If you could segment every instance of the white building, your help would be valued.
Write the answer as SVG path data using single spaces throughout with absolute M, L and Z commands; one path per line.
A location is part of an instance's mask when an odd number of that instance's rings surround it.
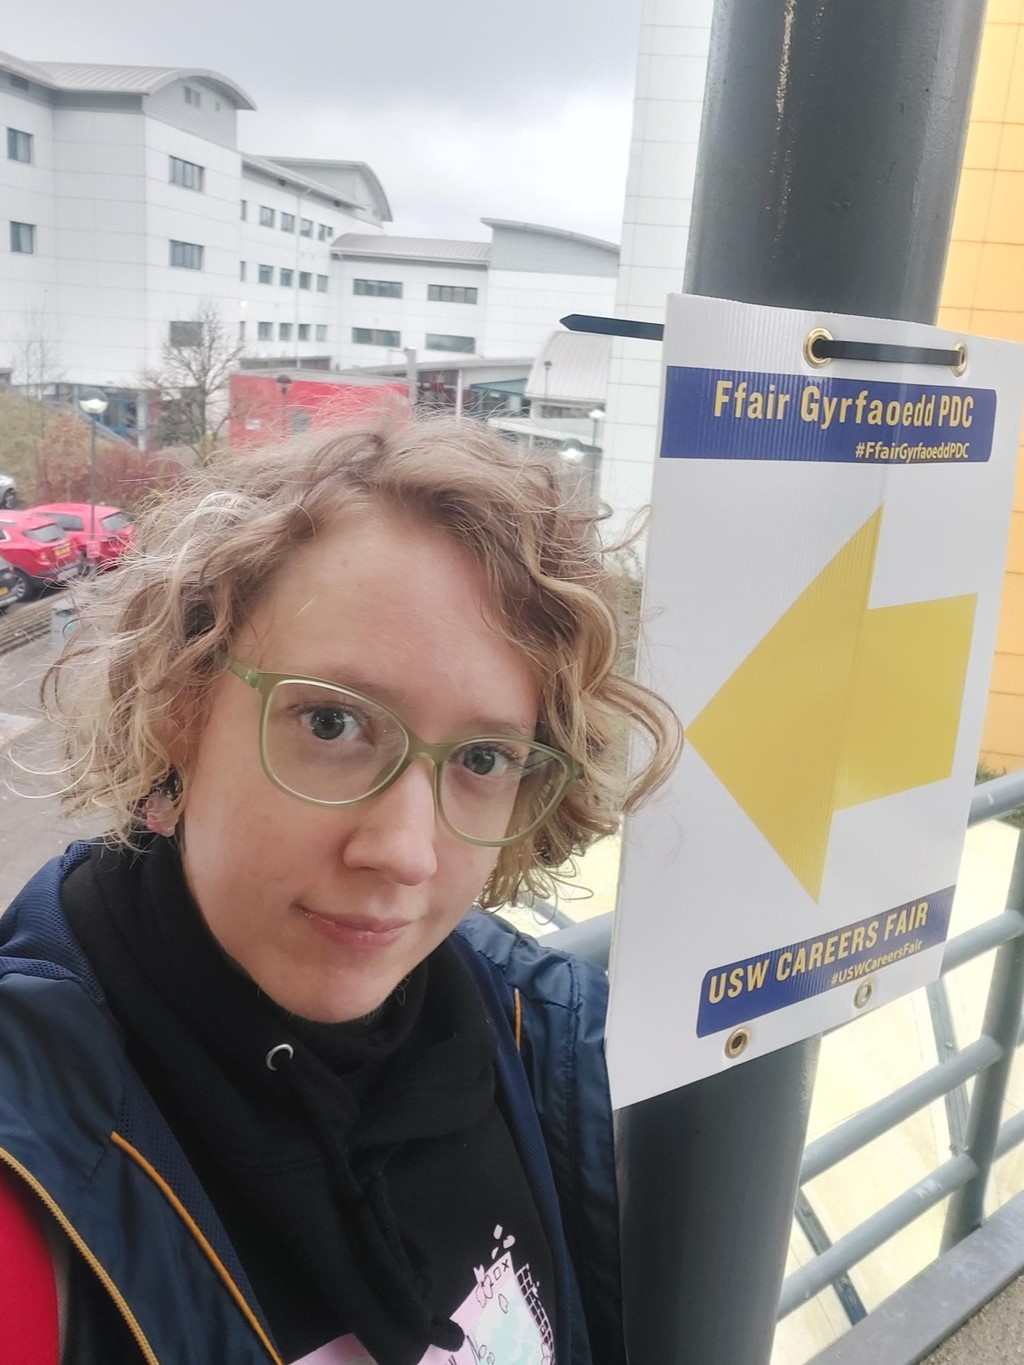
M 346 370 L 406 363 L 402 352 L 415 351 L 422 369 L 485 360 L 479 382 L 502 382 L 501 362 L 511 359 L 506 378 L 519 383 L 561 316 L 570 312 L 609 313 L 615 298 L 618 246 L 555 228 L 485 218 L 492 241 L 462 242 L 385 236 L 381 227 L 392 219 L 385 192 L 370 167 L 358 162 L 248 155 L 238 149 L 238 113 L 255 108 L 248 95 L 226 77 L 204 70 L 28 62 L 0 53 L 0 118 L 6 143 L 0 165 L 0 368 L 13 371 L 13 383 L 28 383 L 27 347 L 46 362 L 32 380 L 40 387 L 100 385 L 112 400 L 106 420 L 128 433 L 146 426 L 138 402 L 168 340 L 191 345 L 199 309 L 212 304 L 230 336 L 244 345 L 243 366 Z
M 483 218 L 492 233 L 492 242 L 393 237 L 386 235 L 348 234 L 335 241 L 334 252 L 340 263 L 344 332 L 337 351 L 342 366 L 395 363 L 395 351 L 415 350 L 420 361 L 439 366 L 457 355 L 530 358 L 537 355 L 561 317 L 574 312 L 609 314 L 614 303 L 618 264 L 618 246 L 566 230 L 525 223 Z
M 649 322 L 664 322 L 667 294 L 681 290 L 684 274 L 710 36 L 713 0 L 643 0 L 632 134 L 623 218 L 621 264 L 615 316 Z M 623 529 L 631 513 L 649 502 L 654 465 L 662 368 L 661 346 L 656 342 L 616 339 L 612 347 L 601 483 L 601 496 L 618 514 L 610 533 Z

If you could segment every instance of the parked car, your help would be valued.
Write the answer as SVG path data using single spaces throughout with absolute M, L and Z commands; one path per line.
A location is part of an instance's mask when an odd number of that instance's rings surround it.
M 80 573 L 79 559 L 67 537 L 51 518 L 30 512 L 0 511 L 0 553 L 13 569 L 16 581 L 7 600 L 23 600 L 32 596 L 47 586 L 62 583 Z
M 18 585 L 18 581 L 15 571 L 7 561 L 0 555 L 0 611 L 4 610 L 8 605 L 17 600 L 16 594 Z
M 134 526 L 129 516 L 120 509 L 112 506 L 96 504 L 94 511 L 88 503 L 67 503 L 38 505 L 29 510 L 52 521 L 65 532 L 79 558 L 82 568 L 107 568 L 115 564 L 134 542 Z M 96 536 L 90 535 L 94 523 Z
M 0 473 L 0 509 L 10 509 L 14 507 L 17 496 L 17 490 L 15 480 L 10 476 Z

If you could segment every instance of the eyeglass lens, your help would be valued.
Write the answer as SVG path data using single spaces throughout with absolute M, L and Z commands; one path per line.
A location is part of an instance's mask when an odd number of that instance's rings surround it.
M 407 732 L 389 711 L 343 688 L 299 681 L 286 681 L 275 685 L 267 705 L 263 740 L 265 762 L 278 783 L 297 795 L 324 802 L 356 801 L 383 787 L 401 765 L 410 747 Z M 561 758 L 525 740 L 500 737 L 474 738 L 454 749 L 443 766 L 438 790 L 443 816 L 454 831 L 472 839 L 501 841 L 526 831 L 550 810 L 564 783 L 567 768 Z

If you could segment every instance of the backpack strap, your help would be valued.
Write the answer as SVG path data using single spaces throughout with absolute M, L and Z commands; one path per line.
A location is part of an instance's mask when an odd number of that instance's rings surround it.
M 54 1269 L 37 1202 L 20 1180 L 0 1167 L 0 1340 L 0 1359 L 26 1365 L 58 1365 L 60 1356 L 58 1306 Z

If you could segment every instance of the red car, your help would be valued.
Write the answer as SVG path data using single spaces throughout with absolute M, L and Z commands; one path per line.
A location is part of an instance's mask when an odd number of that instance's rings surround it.
M 0 555 L 13 569 L 16 582 L 6 600 L 24 600 L 50 585 L 62 583 L 80 573 L 79 559 L 67 537 L 51 518 L 31 511 L 16 512 L 0 511 Z
M 68 502 L 34 506 L 31 511 L 56 523 L 66 534 L 78 556 L 83 568 L 107 568 L 116 563 L 134 541 L 134 527 L 132 521 L 122 510 L 112 506 L 96 504 L 94 509 L 88 504 Z M 95 538 L 90 532 L 95 525 Z

